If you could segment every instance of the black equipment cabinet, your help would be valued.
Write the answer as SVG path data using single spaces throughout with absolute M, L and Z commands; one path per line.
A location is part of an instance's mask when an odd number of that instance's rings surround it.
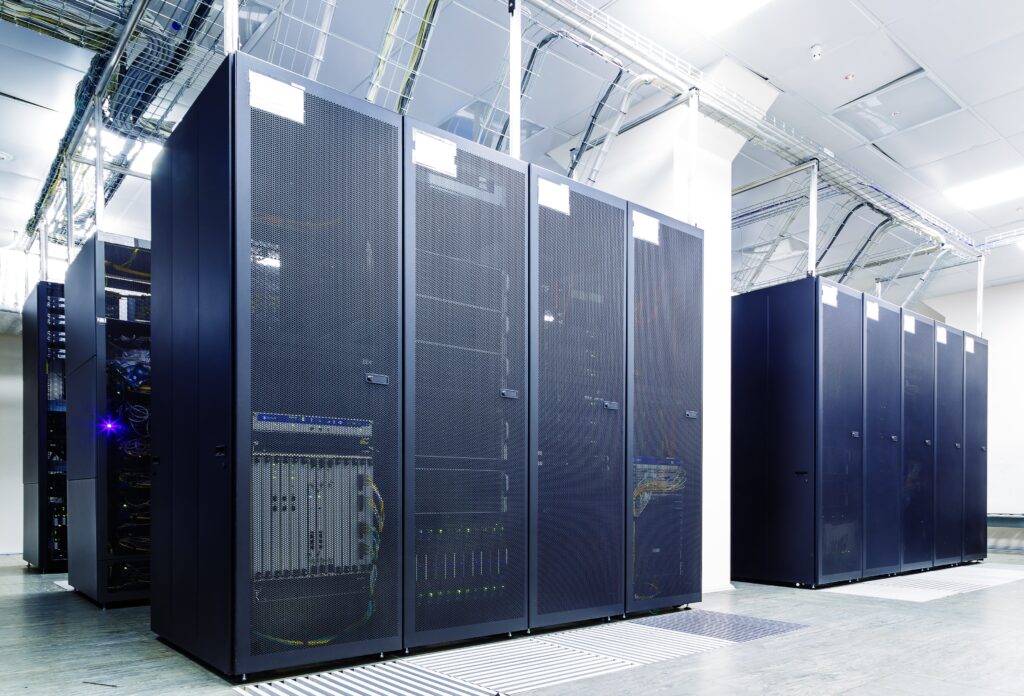
M 626 610 L 630 612 L 658 609 L 699 601 L 701 595 L 702 449 L 703 231 L 630 203 L 628 210 L 627 380 L 626 509 Z
M 861 293 L 820 278 L 810 278 L 733 297 L 733 365 L 732 556 L 734 577 L 771 582 L 817 585 L 859 578 L 863 575 L 865 495 L 864 482 L 864 306 Z M 898 361 L 898 349 L 889 341 L 871 341 L 872 350 L 896 350 L 885 362 Z
M 864 465 L 863 474 L 864 508 L 864 575 L 871 576 L 899 572 L 901 552 L 901 439 L 902 428 L 901 315 L 899 307 L 875 298 L 864 296 L 865 327 L 864 332 Z
M 153 174 L 154 304 L 154 375 L 158 396 L 155 418 L 154 573 L 152 627 L 157 634 L 224 673 L 240 674 L 305 665 L 397 649 L 402 645 L 402 130 L 401 117 L 238 53 L 221 66 L 169 140 Z
M 530 594 L 530 627 L 537 627 L 622 614 L 624 610 L 624 540 L 626 203 L 534 166 L 531 170 L 530 206 L 531 256 L 531 331 Z
M 405 445 L 406 536 L 405 579 L 405 645 L 415 646 L 527 628 L 527 298 L 527 164 L 407 120 L 405 151 L 406 378 Z
M 988 376 L 988 343 L 984 339 L 964 333 L 965 386 L 964 391 L 964 528 L 963 561 L 983 560 L 987 555 L 987 438 L 988 416 L 987 392 Z
M 934 563 L 935 525 L 935 321 L 903 309 L 902 314 L 903 352 L 903 431 L 901 532 L 902 536 L 901 571 L 914 570 L 932 567 Z
M 23 374 L 23 473 L 24 495 L 23 558 L 30 565 L 44 572 L 64 572 L 67 568 L 67 488 L 65 366 L 65 325 L 64 286 L 58 283 L 40 282 L 30 292 L 22 310 Z
M 964 494 L 964 341 L 962 332 L 940 323 L 935 325 L 936 370 L 936 390 L 935 541 L 935 565 L 943 565 L 962 562 L 963 558 Z
M 150 575 L 151 411 L 150 344 L 150 251 L 146 242 L 94 235 L 85 242 L 67 271 L 65 288 L 67 337 L 66 386 L 67 390 L 68 560 L 69 582 L 75 589 L 100 604 L 142 600 L 148 597 Z

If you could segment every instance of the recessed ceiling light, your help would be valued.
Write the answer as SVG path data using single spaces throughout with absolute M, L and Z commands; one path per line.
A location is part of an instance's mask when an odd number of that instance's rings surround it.
M 4 162 L 13 160 L 14 156 L 10 153 L 5 151 L 0 151 L 0 162 Z
M 895 118 L 900 116 L 900 112 L 898 111 L 892 111 L 891 114 L 891 116 Z
M 943 194 L 948 198 L 962 207 L 969 210 L 978 209 L 1017 198 L 1024 197 L 1024 166 L 995 174 L 972 181 L 947 189 Z
M 848 81 L 852 81 L 856 77 L 855 73 L 848 73 L 844 75 L 843 76 L 842 80 Z
M 766 4 L 771 0 L 731 0 L 716 2 L 707 2 L 707 0 L 678 0 L 674 5 L 678 12 L 677 19 L 681 25 L 691 27 L 708 36 L 712 36 L 737 23 Z

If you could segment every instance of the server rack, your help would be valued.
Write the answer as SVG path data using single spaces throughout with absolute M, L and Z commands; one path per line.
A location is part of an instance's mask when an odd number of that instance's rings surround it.
M 154 574 L 152 628 L 162 637 L 226 674 L 238 674 L 305 665 L 402 647 L 402 130 L 400 117 L 250 57 L 236 53 L 221 66 L 169 140 L 152 176 L 156 333 L 154 347 L 157 386 Z
M 27 563 L 44 572 L 64 572 L 67 568 L 67 463 L 65 375 L 65 333 L 64 286 L 58 283 L 40 282 L 30 292 L 22 311 L 24 417 L 23 422 L 24 543 L 23 558 Z
M 538 627 L 624 613 L 624 528 L 625 394 L 626 202 L 533 166 L 530 175 L 531 395 L 530 502 L 530 627 Z
M 68 560 L 69 582 L 75 589 L 99 604 L 146 599 L 149 591 L 150 505 L 150 417 L 151 399 L 150 362 L 150 254 L 147 242 L 95 235 L 85 242 L 66 273 L 68 514 Z
M 901 557 L 901 448 L 902 418 L 901 319 L 900 308 L 882 300 L 864 296 L 864 462 L 863 477 L 864 499 L 864 554 L 863 567 L 865 577 L 899 572 Z
M 737 578 L 815 586 L 862 577 L 864 565 L 864 438 L 865 424 L 864 335 L 866 317 L 862 294 L 821 278 L 809 278 L 734 297 L 733 304 L 733 568 Z M 869 350 L 891 370 L 899 355 L 889 333 L 878 337 L 873 329 Z M 881 437 L 880 428 L 891 429 L 887 413 L 885 418 L 869 418 L 871 437 Z M 872 486 L 867 509 L 878 515 Z M 869 384 L 872 394 L 879 388 L 872 373 Z M 881 351 L 897 352 L 883 357 Z
M 527 164 L 407 120 L 405 148 L 406 379 L 405 444 L 406 545 L 405 576 L 405 644 L 409 647 L 527 628 L 527 186 Z
M 703 254 L 703 231 L 631 203 L 628 208 L 627 289 L 626 606 L 628 612 L 663 608 L 698 601 L 701 595 L 701 546 Z
M 984 559 L 987 555 L 987 435 L 988 413 L 987 394 L 988 372 L 988 343 L 982 338 L 965 333 L 964 338 L 965 385 L 964 390 L 964 530 L 963 561 L 974 561 Z
M 935 324 L 933 320 L 904 309 L 902 313 L 903 337 L 903 426 L 904 431 L 901 526 L 902 542 L 901 571 L 929 568 L 934 565 L 935 525 L 934 503 L 935 499 Z
M 959 564 L 963 559 L 964 529 L 964 457 L 963 446 L 964 424 L 964 342 L 963 332 L 937 322 L 935 328 L 936 355 L 935 400 L 936 404 L 935 473 L 935 565 Z

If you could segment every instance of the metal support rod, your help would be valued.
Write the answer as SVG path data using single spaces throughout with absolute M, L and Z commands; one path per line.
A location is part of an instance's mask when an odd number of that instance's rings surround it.
M 817 169 L 817 160 L 811 160 L 772 174 L 757 180 L 742 185 L 733 189 L 732 194 L 734 196 L 790 176 L 799 172 L 814 168 Z
M 938 263 L 948 251 L 948 248 L 941 248 L 925 271 L 920 277 L 912 290 L 904 300 L 901 306 L 906 307 L 911 306 L 913 302 L 930 280 L 935 268 Z
M 397 0 L 377 57 L 377 62 L 367 91 L 366 100 L 372 103 L 376 103 L 379 92 L 382 87 L 385 74 L 391 54 L 393 50 L 400 24 L 409 0 Z
M 983 336 L 984 285 L 986 258 L 983 254 L 978 257 L 976 299 L 977 303 L 976 308 L 976 330 L 979 337 Z
M 521 8 L 517 6 L 516 0 L 509 0 L 508 6 L 509 16 L 509 68 L 508 72 L 509 116 L 509 154 L 517 160 L 521 155 L 521 114 L 522 96 L 521 92 L 522 70 L 522 23 Z
M 225 56 L 230 55 L 237 52 L 240 44 L 239 39 L 239 5 L 238 0 L 223 0 L 223 8 L 222 12 L 223 22 L 223 51 Z
M 323 16 L 318 29 L 318 34 L 309 71 L 307 77 L 312 80 L 316 80 L 323 62 L 327 41 L 330 31 L 336 6 L 336 0 L 324 0 Z
M 64 170 L 65 174 L 66 194 L 66 203 L 65 207 L 67 246 L 66 252 L 68 265 L 72 261 L 75 242 L 74 215 L 73 178 L 72 164 L 70 158 L 66 158 Z
M 817 238 L 818 230 L 818 188 L 819 168 L 817 160 L 812 160 L 809 188 L 808 215 L 808 265 L 807 276 L 814 276 L 816 271 Z
M 119 165 L 109 162 L 105 162 L 104 165 L 105 170 L 114 173 L 146 180 L 151 180 L 151 176 L 142 172 L 136 171 L 124 166 Z M 90 166 L 94 166 L 95 162 L 77 154 L 72 159 L 73 162 Z
M 94 107 L 95 147 L 95 169 L 96 193 L 94 211 L 95 225 L 98 234 L 102 228 L 104 216 L 105 193 L 104 160 L 103 138 L 102 134 L 104 130 L 102 108 L 102 99 L 97 98 Z
M 699 110 L 699 90 L 693 89 L 690 94 L 689 101 L 688 126 L 688 142 L 690 151 L 688 161 L 688 220 L 692 225 L 697 226 L 697 217 L 695 208 L 698 164 Z
M 51 226 L 50 223 L 44 223 L 39 241 L 40 247 L 40 281 L 44 282 L 48 280 L 48 249 L 49 235 Z

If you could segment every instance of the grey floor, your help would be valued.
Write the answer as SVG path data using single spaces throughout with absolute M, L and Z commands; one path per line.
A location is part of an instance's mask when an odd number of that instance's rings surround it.
M 1024 694 L 1024 580 L 923 604 L 737 583 L 737 590 L 709 595 L 700 608 L 808 624 L 808 629 L 534 692 L 537 696 L 647 694 L 805 694 L 809 695 L 844 694 L 943 695 Z M 154 638 L 148 629 L 148 607 L 100 610 L 84 599 L 53 584 L 64 576 L 33 574 L 18 557 L 0 555 L 0 694 L 126 695 L 145 694 L 232 694 L 230 685 Z M 1024 555 L 993 554 L 991 562 L 1024 564 Z

